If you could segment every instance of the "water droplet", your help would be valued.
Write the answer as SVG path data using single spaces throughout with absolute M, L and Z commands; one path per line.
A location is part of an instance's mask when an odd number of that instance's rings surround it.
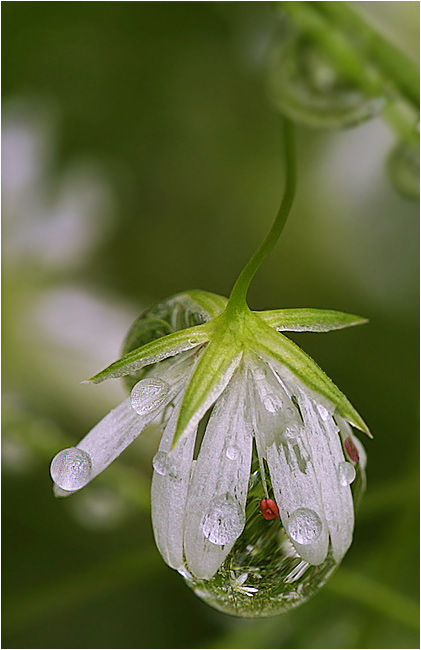
M 71 491 L 77 490 L 83 487 L 89 482 L 92 472 L 92 463 L 90 455 L 86 452 L 75 447 L 71 447 L 63 450 L 56 455 L 51 463 L 50 472 L 55 484 L 64 490 Z
M 279 518 L 267 522 L 261 514 L 260 507 L 262 484 L 250 482 L 246 510 L 246 524 L 242 533 L 235 542 L 225 561 L 211 579 L 205 580 L 198 579 L 193 575 L 185 575 L 186 583 L 193 589 L 195 593 L 209 605 L 227 614 L 251 618 L 277 615 L 290 610 L 307 601 L 311 596 L 319 591 L 337 565 L 330 551 L 322 564 L 315 566 L 303 561 L 298 555 Z M 253 463 L 253 471 L 257 474 L 258 461 L 255 456 Z
M 266 378 L 266 373 L 264 369 L 260 368 L 256 368 L 253 372 L 253 376 L 255 380 L 260 381 Z
M 313 543 L 320 537 L 323 527 L 321 520 L 315 511 L 305 508 L 299 508 L 293 512 L 288 521 L 288 533 L 292 540 L 299 544 L 306 545 Z
M 134 387 L 131 394 L 131 404 L 133 409 L 140 415 L 144 415 L 149 413 L 154 410 L 158 409 L 164 402 L 170 388 L 169 384 L 163 380 L 158 378 L 145 378 L 138 382 Z
M 263 399 L 263 403 L 266 410 L 272 413 L 274 413 L 281 408 L 282 404 L 282 401 L 275 395 L 271 394 L 266 396 Z
M 229 446 L 226 450 L 226 456 L 231 460 L 236 460 L 239 458 L 240 454 L 240 449 L 236 446 Z
M 198 344 L 199 342 L 197 338 L 190 338 L 188 341 L 190 345 L 194 346 Z
M 224 545 L 232 542 L 239 537 L 244 527 L 245 515 L 241 508 L 240 504 L 230 495 L 218 497 L 212 500 L 207 511 L 204 516 L 202 525 L 203 533 L 211 543 L 218 545 Z
M 340 484 L 344 486 L 350 485 L 354 480 L 356 476 L 356 472 L 355 468 L 351 463 L 345 462 L 340 462 L 338 468 L 338 472 Z
M 166 476 L 168 469 L 168 457 L 166 452 L 158 451 L 153 458 L 152 464 L 155 471 L 162 476 Z

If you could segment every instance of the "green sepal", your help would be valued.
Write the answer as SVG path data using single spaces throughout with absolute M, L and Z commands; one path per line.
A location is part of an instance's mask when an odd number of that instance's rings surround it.
M 176 430 L 172 445 L 174 447 L 182 435 L 194 428 L 223 391 L 239 364 L 242 356 L 242 350 L 233 340 L 225 341 L 219 338 L 210 343 L 202 355 L 186 390 L 181 407 Z
M 265 323 L 279 331 L 312 332 L 326 332 L 368 323 L 368 319 L 355 315 L 332 310 L 326 310 L 307 308 L 299 308 L 297 309 L 284 309 L 259 312 L 255 312 Z
M 256 346 L 255 350 L 256 354 L 262 353 L 267 357 L 272 357 L 285 366 L 309 388 L 328 399 L 339 411 L 342 416 L 351 424 L 371 437 L 370 431 L 364 421 L 346 397 L 332 381 L 310 357 L 297 345 L 285 336 L 268 326 L 264 322 L 260 322 L 257 327 L 256 336 Z
M 107 379 L 121 377 L 132 373 L 147 365 L 156 363 L 166 358 L 209 342 L 213 329 L 212 321 L 198 326 L 178 331 L 150 342 L 125 355 L 102 371 L 90 378 L 87 382 L 99 383 Z

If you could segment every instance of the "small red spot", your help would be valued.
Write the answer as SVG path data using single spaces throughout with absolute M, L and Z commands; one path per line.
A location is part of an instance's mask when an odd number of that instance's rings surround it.
M 353 462 L 358 463 L 359 461 L 359 456 L 358 451 L 356 447 L 351 438 L 352 437 L 349 437 L 345 440 L 344 445 L 349 457 Z
M 260 503 L 260 509 L 262 514 L 265 519 L 270 520 L 274 519 L 279 517 L 279 509 L 276 503 L 273 499 L 263 499 Z

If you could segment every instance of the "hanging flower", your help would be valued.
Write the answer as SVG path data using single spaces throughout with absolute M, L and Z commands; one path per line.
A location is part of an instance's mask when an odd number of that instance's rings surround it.
M 56 494 L 63 496 L 81 488 L 105 469 L 155 418 L 162 418 L 163 433 L 159 449 L 153 460 L 152 517 L 156 543 L 166 563 L 179 571 L 198 596 L 222 611 L 241 616 L 263 616 L 280 613 L 303 602 L 319 589 L 342 559 L 351 543 L 354 523 L 353 497 L 350 486 L 356 477 L 354 493 L 357 500 L 364 488 L 365 453 L 349 425 L 369 433 L 365 423 L 344 395 L 307 354 L 280 332 L 287 331 L 325 332 L 367 322 L 363 318 L 338 312 L 310 309 L 293 309 L 252 312 L 245 301 L 252 278 L 279 238 L 291 207 L 295 189 L 295 161 L 292 125 L 284 119 L 286 180 L 284 196 L 277 216 L 267 236 L 238 277 L 229 299 L 202 291 L 188 291 L 147 310 L 134 323 L 124 344 L 123 357 L 89 380 L 95 383 L 111 378 L 124 377 L 132 395 L 97 424 L 75 448 L 64 450 L 54 458 L 51 468 Z
M 279 332 L 298 331 L 324 332 L 366 322 L 360 317 L 332 311 L 301 309 L 230 313 L 224 297 L 192 290 L 150 309 L 135 322 L 126 340 L 126 355 L 90 380 L 95 383 L 111 377 L 126 377 L 133 385 L 131 396 L 99 422 L 75 448 L 62 451 L 53 460 L 51 471 L 58 493 L 80 489 L 105 469 L 152 421 L 161 418 L 164 430 L 159 448 L 153 460 L 152 515 L 156 543 L 167 564 L 183 573 L 193 586 L 214 579 L 245 529 L 250 486 L 258 472 L 258 488 L 252 500 L 264 528 L 275 518 L 284 539 L 278 550 L 278 560 L 287 558 L 284 579 L 299 568 L 301 578 L 310 567 L 335 568 L 351 544 L 354 522 L 353 500 L 350 486 L 356 475 L 361 447 L 352 434 L 347 422 L 368 433 L 367 427 L 352 405 L 327 376 L 297 345 Z M 236 614 L 240 596 L 248 602 L 260 592 L 259 578 L 254 577 L 251 585 L 244 584 L 244 565 L 229 578 L 229 592 L 236 592 Z M 284 602 L 277 601 L 277 606 L 293 605 L 291 596 Z M 245 564 L 253 565 L 251 556 Z

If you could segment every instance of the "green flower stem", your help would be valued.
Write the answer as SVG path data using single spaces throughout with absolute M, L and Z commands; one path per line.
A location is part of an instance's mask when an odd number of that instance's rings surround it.
M 368 24 L 363 17 L 348 6 L 346 2 L 294 2 L 277 2 L 303 31 L 317 43 L 339 71 L 371 95 L 389 93 L 391 84 L 416 111 L 419 105 L 419 79 L 417 66 Z
M 236 312 L 248 309 L 246 300 L 249 287 L 256 273 L 260 266 L 273 249 L 277 242 L 285 225 L 290 212 L 295 194 L 296 186 L 296 163 L 294 129 L 293 124 L 286 118 L 282 118 L 284 145 L 285 177 L 285 182 L 284 195 L 278 213 L 270 231 L 261 245 L 251 258 L 240 274 L 232 290 L 226 310 L 228 312 Z
M 363 53 L 391 80 L 404 97 L 418 109 L 420 99 L 419 80 L 419 70 L 417 65 L 369 24 L 363 16 L 346 2 L 332 2 L 320 1 L 312 4 L 328 17 L 339 27 L 351 37 L 360 41 Z

